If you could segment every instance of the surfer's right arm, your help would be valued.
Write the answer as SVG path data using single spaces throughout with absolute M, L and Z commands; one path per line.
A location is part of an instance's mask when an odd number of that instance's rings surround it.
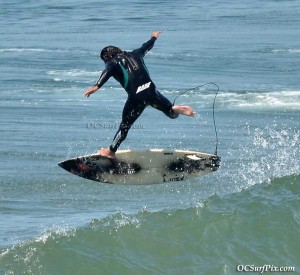
M 115 69 L 114 64 L 113 62 L 108 62 L 105 69 L 103 71 L 95 85 L 87 89 L 84 94 L 85 97 L 89 97 L 90 95 L 94 93 L 104 85 L 108 80 L 112 75 L 113 77 L 114 69 Z
M 93 86 L 89 88 L 85 91 L 84 96 L 87 97 L 88 97 L 92 94 L 96 92 L 99 88 L 98 86 Z

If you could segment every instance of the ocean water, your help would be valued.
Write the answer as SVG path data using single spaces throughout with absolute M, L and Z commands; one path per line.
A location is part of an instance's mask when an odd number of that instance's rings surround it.
M 1 42 L 0 47 L 0 114 L 1 120 L 0 165 L 0 274 L 235 274 L 237 269 L 252 271 L 264 266 L 264 271 L 284 267 L 294 267 L 294 274 L 300 274 L 300 151 L 299 147 L 300 133 L 300 6 L 298 0 L 208 1 L 104 1 L 55 0 L 49 1 L 0 1 Z M 219 139 L 218 154 L 222 157 L 221 167 L 217 172 L 187 181 L 147 186 L 129 186 L 108 185 L 85 180 L 67 173 L 56 164 L 70 157 L 94 153 L 101 147 L 110 145 L 120 118 L 126 94 L 114 80 L 109 80 L 101 90 L 89 98 L 82 97 L 85 89 L 94 84 L 104 67 L 98 57 L 100 50 L 110 44 L 129 50 L 139 47 L 155 30 L 162 30 L 161 36 L 144 60 L 159 90 L 171 100 L 185 90 L 209 82 L 216 82 L 221 87 L 216 102 L 215 116 Z M 176 148 L 214 153 L 215 140 L 212 116 L 212 105 L 216 90 L 212 84 L 189 92 L 177 99 L 177 104 L 189 104 L 198 112 L 195 118 L 181 117 L 176 120 L 170 120 L 158 111 L 147 108 L 122 145 L 122 149 Z

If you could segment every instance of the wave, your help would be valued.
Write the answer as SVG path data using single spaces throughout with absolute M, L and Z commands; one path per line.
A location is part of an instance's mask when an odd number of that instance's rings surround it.
M 57 49 L 55 50 L 51 49 L 37 48 L 36 48 L 1 48 L 0 51 L 0 53 L 11 52 L 21 53 L 24 52 L 64 52 L 68 50 Z
M 271 49 L 271 52 L 274 53 L 295 53 L 299 54 L 300 53 L 300 49 L 289 49 L 281 48 L 283 49 L 278 48 L 280 49 Z
M 17 47 L 15 48 L 0 48 L 0 53 L 41 53 L 59 53 L 63 54 L 68 53 L 74 53 L 74 52 L 78 54 L 79 53 L 86 54 L 91 52 L 80 49 L 66 49 L 60 48 L 62 49 L 56 48 L 27 48 Z M 92 54 L 97 54 L 93 52 Z
M 298 54 L 300 53 L 300 49 L 298 48 L 276 48 L 266 47 L 268 48 L 263 48 L 259 50 L 257 50 L 257 53 L 276 54 Z
M 252 91 L 223 91 L 221 90 L 218 95 L 216 103 L 216 108 L 221 108 L 230 109 L 235 108 L 249 110 L 249 109 L 281 110 L 289 110 L 300 111 L 300 90 L 263 91 L 262 90 Z M 68 70 L 51 70 L 46 73 L 53 78 L 52 81 L 57 82 L 85 83 L 90 86 L 91 78 L 97 79 L 101 73 L 101 71 L 91 71 L 79 69 L 72 69 Z M 181 96 L 178 102 L 183 102 L 192 100 L 193 104 L 203 107 L 211 106 L 211 102 L 214 100 L 215 94 L 215 90 L 208 86 L 206 89 L 192 90 Z M 176 96 L 185 91 L 185 89 L 166 89 L 158 87 L 161 92 L 167 95 L 171 98 Z M 120 90 L 124 90 L 116 83 L 112 83 L 111 87 L 103 87 L 103 89 L 114 89 L 118 95 Z M 59 92 L 56 86 L 54 92 Z M 74 86 L 70 90 L 74 91 Z
M 246 107 L 263 108 L 276 109 L 281 108 L 285 108 L 297 110 L 300 110 L 300 91 L 283 91 L 279 92 L 261 92 L 263 93 L 252 92 L 244 94 L 235 94 L 232 99 L 236 102 L 236 106 L 243 108 Z
M 69 70 L 51 70 L 47 72 L 48 75 L 64 77 L 68 77 L 89 76 L 99 76 L 101 72 L 97 71 L 89 71 L 77 69 L 73 69 Z
M 300 111 L 300 91 L 296 90 L 289 91 L 251 91 L 220 91 L 216 100 L 216 108 L 218 109 L 233 110 L 231 109 L 250 111 L 273 111 L 277 110 L 282 111 Z M 54 88 L 50 87 L 39 89 L 30 89 L 26 90 L 22 89 L 15 89 L 13 93 L 20 93 L 24 94 L 28 93 L 46 94 L 50 95 L 59 93 L 72 92 L 72 98 L 66 99 L 68 100 L 86 101 L 84 97 L 77 98 L 76 93 L 73 92 L 78 90 L 80 95 L 84 88 L 80 87 L 77 88 L 73 86 L 69 87 L 71 84 L 76 85 L 91 85 L 91 76 L 95 79 L 102 73 L 98 71 L 78 70 L 74 69 L 72 70 L 50 70 L 47 74 L 52 77 Z M 197 108 L 211 108 L 215 95 L 213 90 L 200 90 L 186 93 L 179 98 L 175 103 L 182 104 L 191 104 Z M 109 90 L 109 93 L 103 93 L 102 97 L 98 99 L 104 101 L 111 99 L 112 96 L 115 100 L 120 97 L 123 100 L 126 95 L 122 88 L 115 83 L 114 82 L 111 86 L 102 88 L 102 90 Z M 184 91 L 183 89 L 160 89 L 160 91 L 168 97 L 172 101 L 178 95 Z M 56 83 L 62 83 L 63 88 L 58 88 Z M 4 95 L 12 93 L 3 91 Z
M 83 227 L 72 229 L 67 227 L 55 228 L 49 228 L 33 239 L 2 250 L 0 256 L 0 271 L 6 274 L 17 274 L 29 272 L 35 274 L 88 274 L 100 272 L 104 274 L 120 274 L 180 273 L 193 273 L 200 270 L 207 274 L 211 270 L 218 274 L 227 274 L 224 270 L 235 270 L 237 265 L 250 263 L 257 264 L 261 262 L 279 263 L 284 262 L 299 267 L 298 258 L 299 232 L 300 218 L 297 206 L 298 195 L 300 191 L 298 183 L 300 179 L 299 175 L 277 178 L 267 184 L 259 185 L 235 194 L 230 194 L 222 197 L 215 195 L 190 208 L 155 212 L 141 211 L 136 214 L 128 214 L 120 212 L 101 219 L 94 218 L 90 223 Z M 280 247 L 280 253 L 273 253 Z
M 300 110 L 300 91 L 295 90 L 293 91 L 234 91 L 219 92 L 216 103 L 217 107 L 227 108 L 231 108 L 233 107 L 241 109 L 268 109 L 272 110 L 277 109 L 296 110 Z M 200 104 L 200 106 L 210 105 L 213 100 L 215 95 L 213 90 L 209 92 L 199 90 L 188 93 L 182 96 L 180 100 L 185 101 L 190 98 L 193 100 L 194 104 Z M 181 91 L 172 91 L 168 90 L 164 93 L 171 94 L 179 94 Z

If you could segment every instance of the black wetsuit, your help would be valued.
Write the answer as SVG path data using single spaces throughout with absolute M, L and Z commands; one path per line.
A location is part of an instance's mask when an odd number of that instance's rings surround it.
M 122 121 L 110 148 L 114 153 L 118 148 L 125 139 L 130 128 L 148 105 L 149 105 L 163 112 L 169 117 L 173 119 L 179 117 L 172 111 L 172 103 L 159 92 L 156 89 L 155 85 L 151 79 L 148 71 L 145 65 L 143 58 L 145 55 L 154 45 L 156 38 L 152 38 L 146 42 L 139 48 L 131 52 L 122 52 L 118 54 L 112 59 L 106 63 L 106 67 L 96 84 L 99 88 L 112 76 L 121 84 L 128 94 L 128 98 L 125 104 L 122 115 Z

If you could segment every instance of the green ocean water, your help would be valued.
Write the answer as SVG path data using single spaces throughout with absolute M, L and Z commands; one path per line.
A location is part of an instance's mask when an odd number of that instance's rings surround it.
M 299 270 L 299 225 L 300 221 L 299 210 L 299 176 L 288 176 L 271 180 L 271 182 L 253 186 L 238 193 L 222 196 L 214 195 L 195 206 L 190 208 L 155 212 L 141 211 L 135 214 L 127 214 L 119 212 L 102 219 L 94 219 L 83 227 L 71 230 L 60 228 L 42 234 L 37 238 L 20 243 L 8 249 L 3 250 L 0 257 L 1 271 L 8 274 L 81 274 L 234 274 L 238 265 L 253 265 L 258 266 L 271 265 L 277 267 L 289 266 Z

